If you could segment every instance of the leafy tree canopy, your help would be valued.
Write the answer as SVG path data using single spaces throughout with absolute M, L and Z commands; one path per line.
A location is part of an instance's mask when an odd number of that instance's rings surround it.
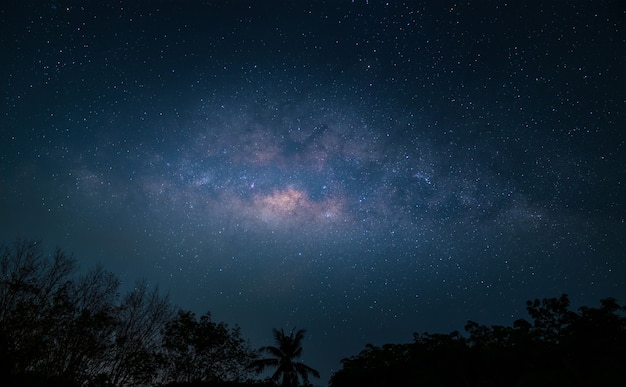
M 570 302 L 567 294 L 557 298 L 536 299 L 527 303 L 527 310 L 533 321 L 516 320 L 512 327 L 500 326 L 485 326 L 469 320 L 465 327 L 467 335 L 463 336 L 456 332 L 449 334 L 414 334 L 414 342 L 406 344 L 387 344 L 380 347 L 369 345 L 358 355 L 342 360 L 342 368 L 333 375 L 330 382 L 331 387 L 363 385 L 392 386 L 432 385 L 443 386 L 511 385 L 522 386 L 555 385 L 581 386 L 594 385 L 620 385 L 624 380 L 621 367 L 626 361 L 626 307 L 619 305 L 614 298 L 603 299 L 599 308 L 582 307 L 576 312 L 569 310 Z
M 121 296 L 119 290 L 120 281 L 112 274 L 98 267 L 81 276 L 76 274 L 76 261 L 58 249 L 50 256 L 44 255 L 39 242 L 19 239 L 13 245 L 0 247 L 0 386 L 105 386 L 131 386 L 164 384 L 181 381 L 210 381 L 217 384 L 244 380 L 250 373 L 247 367 L 256 354 L 242 338 L 239 327 L 229 328 L 226 324 L 213 322 L 208 313 L 197 320 L 192 312 L 180 310 L 177 314 L 166 296 L 161 295 L 158 288 L 151 289 L 145 281 L 139 281 L 131 291 Z

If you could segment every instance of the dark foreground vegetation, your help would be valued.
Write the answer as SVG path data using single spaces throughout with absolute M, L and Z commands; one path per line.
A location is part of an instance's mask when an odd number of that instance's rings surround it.
M 464 326 L 467 334 L 463 336 L 457 332 L 446 334 L 414 334 L 414 342 L 407 344 L 389 344 L 378 347 L 368 345 L 359 355 L 342 360 L 343 368 L 333 375 L 330 383 L 332 387 L 373 385 L 383 386 L 626 386 L 626 328 L 625 307 L 618 305 L 615 299 L 603 299 L 599 308 L 581 307 L 577 313 L 570 310 L 568 297 L 563 295 L 559 298 L 528 301 L 527 310 L 533 321 L 517 320 L 512 327 L 500 326 L 486 326 L 470 321 Z
M 297 386 L 300 382 L 307 383 L 309 375 L 320 377 L 318 372 L 297 360 L 302 353 L 303 330 L 292 332 L 274 331 L 275 345 L 254 350 L 242 336 L 239 328 L 212 321 L 210 313 L 198 317 L 192 312 L 175 308 L 156 288 L 151 289 L 146 282 L 139 282 L 124 295 L 120 295 L 120 281 L 112 274 L 99 267 L 79 276 L 75 260 L 58 249 L 50 256 L 44 255 L 37 241 L 17 240 L 10 246 L 0 246 L 0 386 L 193 386 L 273 386 L 277 383 L 287 386 Z M 273 372 L 267 380 L 255 380 L 255 376 L 266 369 Z
M 305 330 L 289 332 L 274 330 L 275 345 L 254 350 L 242 336 L 239 328 L 212 321 L 210 313 L 198 317 L 194 313 L 176 308 L 158 291 L 141 282 L 124 295 L 120 295 L 120 282 L 114 275 L 99 267 L 78 276 L 75 260 L 57 249 L 50 257 L 43 254 L 39 242 L 18 240 L 13 245 L 0 248 L 0 386 L 276 386 L 309 385 L 309 376 L 320 377 L 316 370 L 297 361 L 301 354 Z M 512 327 L 485 326 L 469 321 L 465 328 L 467 334 L 415 334 L 413 342 L 406 344 L 387 344 L 380 347 L 369 345 L 358 355 L 342 360 L 342 368 L 333 375 L 330 382 L 332 387 L 359 386 L 626 386 L 626 375 L 623 368 L 626 363 L 626 308 L 613 299 L 602 300 L 599 308 L 582 307 L 576 312 L 570 310 L 568 296 L 528 302 L 527 309 L 533 321 L 517 320 Z M 270 370 L 270 378 L 258 381 L 258 373 Z

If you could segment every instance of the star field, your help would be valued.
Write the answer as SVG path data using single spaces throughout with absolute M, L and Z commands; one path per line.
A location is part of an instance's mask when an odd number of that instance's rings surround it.
M 625 10 L 619 1 L 509 4 L 497 1 L 449 3 L 353 1 L 313 2 L 174 2 L 85 4 L 41 1 L 21 3 L 10 1 L 0 7 L 0 37 L 2 78 L 0 124 L 0 237 L 7 242 L 19 235 L 42 239 L 44 244 L 73 252 L 85 269 L 98 263 L 120 276 L 127 287 L 140 277 L 168 292 L 177 305 L 239 326 L 255 347 L 268 344 L 272 328 L 307 328 L 304 362 L 320 370 L 325 382 L 343 357 L 355 354 L 367 343 L 408 342 L 415 331 L 446 332 L 461 329 L 468 318 L 486 324 L 508 324 L 524 315 L 525 300 L 568 293 L 575 305 L 594 305 L 603 297 L 625 298 L 625 177 L 624 96 Z

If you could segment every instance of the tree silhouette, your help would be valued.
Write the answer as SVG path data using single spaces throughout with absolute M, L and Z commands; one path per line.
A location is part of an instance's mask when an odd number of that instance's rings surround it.
M 536 299 L 527 303 L 527 311 L 534 321 L 518 320 L 511 326 L 485 326 L 469 320 L 465 328 L 469 337 L 461 336 L 457 331 L 450 334 L 414 334 L 414 343 L 400 344 L 386 344 L 381 347 L 369 345 L 358 355 L 342 360 L 342 368 L 331 376 L 330 387 L 365 385 L 374 385 L 383 387 L 405 385 L 472 386 L 496 385 L 537 386 L 559 385 L 572 386 L 605 385 L 611 386 L 624 384 L 623 365 L 626 361 L 626 307 L 619 304 L 612 298 L 602 299 L 600 308 L 580 307 L 578 313 L 569 309 L 570 302 L 567 294 L 556 298 Z
M 197 382 L 201 381 L 214 383 L 221 382 L 237 382 L 246 379 L 251 370 L 246 367 L 256 356 L 256 352 L 250 349 L 247 341 L 242 338 L 239 326 L 231 328 L 225 323 L 217 323 L 212 321 L 210 312 L 202 316 L 198 320 L 193 312 L 180 310 L 177 316 L 168 322 L 163 333 L 163 347 L 166 364 L 165 371 L 167 376 L 166 380 L 182 383 Z
M 238 327 L 230 328 L 225 324 L 212 321 L 210 312 L 198 318 L 192 312 L 180 310 L 176 316 L 168 298 L 142 280 L 123 296 L 119 294 L 120 280 L 100 266 L 77 276 L 75 259 L 58 249 L 49 255 L 44 254 L 39 242 L 17 239 L 13 245 L 0 245 L 0 385 L 5 387 L 32 386 L 54 387 L 132 385 L 203 386 L 232 386 L 261 385 L 248 378 L 251 372 L 260 373 L 271 368 L 276 371 L 262 385 L 298 386 L 299 382 L 309 386 L 308 376 L 320 377 L 317 371 L 297 360 L 302 354 L 303 329 L 288 333 L 273 329 L 275 345 L 261 348 L 260 352 L 270 356 L 257 360 L 257 354 L 249 348 Z M 518 319 L 510 326 L 487 326 L 471 321 L 465 326 L 466 334 L 414 334 L 413 341 L 405 344 L 368 345 L 360 354 L 342 360 L 342 368 L 331 377 L 330 387 L 370 385 L 385 387 L 414 385 L 465 386 L 504 385 L 527 386 L 565 385 L 570 386 L 605 385 L 624 385 L 623 366 L 626 362 L 626 308 L 613 298 L 602 299 L 598 308 L 580 307 L 578 312 L 571 310 L 567 294 L 556 298 L 535 299 L 525 305 L 531 320 Z
M 288 336 L 283 330 L 273 329 L 274 340 L 277 346 L 268 346 L 260 348 L 259 352 L 266 353 L 272 357 L 253 361 L 250 367 L 258 373 L 260 373 L 269 368 L 277 368 L 270 380 L 277 381 L 282 377 L 282 386 L 287 387 L 298 386 L 300 376 L 304 383 L 308 383 L 308 378 L 309 374 L 319 379 L 320 375 L 318 371 L 296 360 L 302 355 L 302 341 L 306 331 L 302 329 L 295 332 L 292 330 Z
M 145 385 L 155 382 L 158 375 L 162 331 L 174 315 L 174 310 L 167 296 L 162 296 L 159 292 L 158 287 L 151 290 L 146 280 L 137 282 L 134 288 L 128 292 L 117 309 L 117 321 L 114 342 L 107 372 L 109 384 L 114 385 Z

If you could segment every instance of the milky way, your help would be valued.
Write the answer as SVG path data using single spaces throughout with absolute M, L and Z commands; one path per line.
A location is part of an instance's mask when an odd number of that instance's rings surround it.
M 529 206 L 514 183 L 493 174 L 479 149 L 468 149 L 466 154 L 457 155 L 426 138 L 420 138 L 416 122 L 390 122 L 383 126 L 371 119 L 368 112 L 318 96 L 309 96 L 314 102 L 293 103 L 292 93 L 286 93 L 282 100 L 222 101 L 204 102 L 190 108 L 189 119 L 179 119 L 175 126 L 182 132 L 188 132 L 180 142 L 157 118 L 148 125 L 149 130 L 166 133 L 162 143 L 178 142 L 177 147 L 142 155 L 132 184 L 119 183 L 120 192 L 110 194 L 128 196 L 130 190 L 145 196 L 140 201 L 165 222 L 170 215 L 183 216 L 205 232 L 213 231 L 291 234 L 329 238 L 340 235 L 341 239 L 376 238 L 433 238 L 437 228 L 467 223 L 476 228 L 489 228 L 503 216 L 511 221 L 541 224 L 544 208 Z M 346 99 L 334 93 L 335 99 Z

